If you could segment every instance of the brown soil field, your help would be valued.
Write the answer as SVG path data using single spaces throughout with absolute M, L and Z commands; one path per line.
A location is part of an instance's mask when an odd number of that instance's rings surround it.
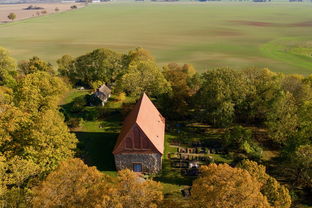
M 60 10 L 57 12 L 62 12 L 72 9 L 70 8 L 72 5 L 76 5 L 79 9 L 80 8 L 84 6 L 84 4 L 78 3 L 38 3 L 36 4 L 0 4 L 0 23 L 5 23 L 10 21 L 7 16 L 11 13 L 15 13 L 16 14 L 16 18 L 14 21 L 30 18 L 35 17 L 39 15 L 41 16 L 44 15 L 48 15 L 52 13 L 56 13 L 55 8 L 57 8 Z M 31 5 L 38 7 L 42 7 L 44 9 L 36 10 L 26 10 L 24 9 Z M 42 10 L 48 12 L 45 14 L 41 14 Z

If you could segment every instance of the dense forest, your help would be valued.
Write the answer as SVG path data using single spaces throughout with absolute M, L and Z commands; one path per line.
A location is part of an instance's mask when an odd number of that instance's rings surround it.
M 149 53 L 140 47 L 123 54 L 107 49 L 97 49 L 79 57 L 65 55 L 57 60 L 57 67 L 35 56 L 17 63 L 4 48 L 0 50 L 0 207 L 114 207 L 118 208 L 175 207 L 221 208 L 228 207 L 246 208 L 261 207 L 288 208 L 303 204 L 311 205 L 312 171 L 312 76 L 276 73 L 266 69 L 251 68 L 239 70 L 228 68 L 218 68 L 199 74 L 191 64 L 180 65 L 173 62 L 160 68 Z M 229 164 L 215 163 L 200 168 L 200 175 L 193 180 L 188 200 L 171 200 L 162 193 L 162 184 L 151 176 L 145 180 L 128 170 L 121 171 L 115 176 L 110 176 L 101 172 L 94 167 L 89 167 L 80 155 L 79 142 L 70 129 L 80 125 L 70 113 L 81 113 L 86 101 L 82 98 L 76 99 L 69 110 L 65 110 L 60 107 L 61 100 L 70 89 L 80 87 L 87 89 L 95 89 L 103 83 L 111 87 L 113 93 L 121 100 L 128 98 L 135 100 L 145 92 L 151 97 L 168 122 L 184 121 L 201 123 L 224 131 L 220 143 L 223 149 L 233 161 Z M 268 148 L 277 151 L 279 155 L 272 161 L 263 161 L 263 150 Z M 204 131 L 201 135 L 204 141 L 206 136 Z

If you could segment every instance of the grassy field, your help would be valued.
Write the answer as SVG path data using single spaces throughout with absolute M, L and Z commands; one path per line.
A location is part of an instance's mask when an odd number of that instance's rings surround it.
M 77 56 L 96 48 L 103 47 L 110 48 L 121 52 L 125 52 L 133 48 L 140 46 L 150 50 L 156 56 L 158 64 L 164 64 L 169 62 L 186 63 L 194 64 L 199 71 L 218 67 L 227 66 L 235 68 L 256 67 L 268 67 L 274 71 L 308 74 L 312 72 L 312 35 L 311 31 L 312 21 L 312 3 L 233 3 L 229 2 L 187 3 L 115 3 L 92 5 L 82 9 L 14 22 L 0 25 L 0 45 L 9 49 L 14 56 L 19 60 L 28 58 L 33 55 L 37 55 L 53 63 L 58 58 L 65 54 Z

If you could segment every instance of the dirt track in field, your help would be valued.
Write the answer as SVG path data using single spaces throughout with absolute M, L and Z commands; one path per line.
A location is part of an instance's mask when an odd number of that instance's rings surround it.
M 13 21 L 16 21 L 29 18 L 45 15 L 49 15 L 49 14 L 58 12 L 62 12 L 72 9 L 70 8 L 72 5 L 76 5 L 79 9 L 80 8 L 84 6 L 84 4 L 74 3 L 58 3 L 48 4 L 41 3 L 37 4 L 0 4 L 0 23 L 4 23 L 12 21 L 10 20 L 9 20 L 7 16 L 11 13 L 15 13 L 17 18 Z M 31 5 L 39 7 L 41 7 L 44 9 L 36 10 L 26 10 L 24 9 Z M 42 14 L 42 10 L 47 12 L 46 14 Z M 56 8 L 60 9 L 58 10 L 60 11 L 55 11 Z

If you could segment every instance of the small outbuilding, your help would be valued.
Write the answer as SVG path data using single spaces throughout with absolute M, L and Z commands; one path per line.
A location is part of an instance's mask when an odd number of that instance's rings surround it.
M 117 170 L 128 169 L 132 170 L 135 172 L 152 173 L 156 173 L 160 171 L 162 166 L 162 156 L 164 152 L 165 121 L 164 117 L 159 112 L 145 93 L 144 93 L 135 106 L 125 119 L 123 126 L 113 151 L 116 168 Z
M 104 106 L 108 99 L 111 95 L 111 89 L 104 84 L 97 89 L 96 90 L 91 96 L 90 103 L 92 105 L 100 105 Z

